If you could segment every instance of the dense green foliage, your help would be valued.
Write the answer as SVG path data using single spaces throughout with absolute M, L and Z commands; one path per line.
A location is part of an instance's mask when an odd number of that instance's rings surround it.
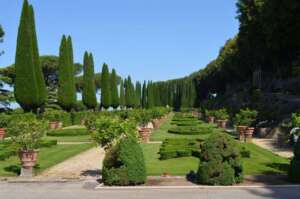
M 118 108 L 120 103 L 119 101 L 118 88 L 117 75 L 115 69 L 112 69 L 111 78 L 110 76 L 110 81 L 111 97 L 111 106 L 115 109 L 117 109 Z
M 74 106 L 76 102 L 76 95 L 75 80 L 74 73 L 73 54 L 71 37 L 69 36 L 68 35 L 68 39 L 64 34 L 61 41 L 59 56 L 59 76 L 58 97 L 58 103 L 66 110 L 70 111 Z
M 110 107 L 111 103 L 111 98 L 110 81 L 110 77 L 109 72 L 108 65 L 104 63 L 102 67 L 101 80 L 101 107 L 106 109 Z
M 135 106 L 136 108 L 140 108 L 141 106 L 142 90 L 141 84 L 138 80 L 136 83 L 135 90 Z
M 289 171 L 289 178 L 291 181 L 299 183 L 300 181 L 300 150 L 300 139 L 298 139 L 298 140 L 294 147 L 294 157 L 291 161 Z
M 85 106 L 90 109 L 95 109 L 97 105 L 95 82 L 94 76 L 95 78 L 94 70 L 94 66 L 93 55 L 88 53 L 89 52 L 85 52 L 84 57 L 84 67 L 83 65 L 84 70 L 83 79 L 83 83 L 82 100 Z
M 194 156 L 198 157 L 200 153 L 201 150 L 200 149 L 202 142 L 202 140 L 184 139 L 166 139 L 161 146 L 159 153 L 160 154 L 160 158 L 161 160 L 165 160 L 174 158 L 185 157 Z
M 68 136 L 77 136 L 88 135 L 87 129 L 83 128 L 79 128 L 77 129 L 66 129 L 54 130 L 47 132 L 47 136 L 63 137 Z
M 205 142 L 202 148 L 201 155 L 201 161 L 197 175 L 197 182 L 201 184 L 218 185 L 230 185 L 238 183 L 243 180 L 243 172 L 241 159 L 239 150 L 234 140 L 230 136 L 226 134 L 217 133 L 211 135 Z
M 125 104 L 127 108 L 133 108 L 135 105 L 135 95 L 134 86 L 133 84 L 130 76 L 128 76 L 128 78 L 124 80 L 125 90 Z
M 125 81 L 121 80 L 120 87 L 120 98 L 119 99 L 120 107 L 123 108 L 125 107 L 125 93 L 124 86 L 124 82 Z
M 45 84 L 39 61 L 39 54 L 38 49 L 37 38 L 35 28 L 35 24 L 33 7 L 25 0 L 23 5 L 18 34 L 16 54 L 15 63 L 15 75 L 16 75 L 14 92 L 16 100 L 25 111 L 35 111 L 41 106 L 45 103 L 46 97 L 46 91 Z
M 102 172 L 103 180 L 104 184 L 109 185 L 119 185 L 123 186 L 143 184 L 146 179 L 146 170 L 144 158 L 142 149 L 135 139 L 127 138 L 121 140 L 121 142 L 110 150 L 104 159 Z

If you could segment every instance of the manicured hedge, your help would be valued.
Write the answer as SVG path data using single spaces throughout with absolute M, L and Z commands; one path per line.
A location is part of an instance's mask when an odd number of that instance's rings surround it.
M 176 126 L 178 127 L 173 127 L 168 130 L 168 132 L 173 134 L 190 135 L 207 134 L 209 134 L 213 132 L 213 130 L 212 128 L 208 128 L 208 126 Z
M 79 128 L 77 129 L 65 129 L 53 130 L 47 133 L 47 136 L 66 137 L 64 136 L 77 136 L 88 135 L 88 133 L 87 129 L 83 128 Z
M 241 160 L 240 153 L 237 143 L 229 135 L 221 133 L 215 133 L 210 136 L 205 142 L 202 148 L 201 156 L 200 157 L 201 161 L 197 175 L 197 181 L 199 184 L 218 185 L 230 185 L 238 183 L 243 180 L 243 173 L 242 164 Z
M 123 186 L 143 184 L 146 179 L 146 170 L 143 152 L 141 147 L 135 139 L 131 138 L 125 138 L 120 141 L 120 143 L 112 148 L 106 155 L 103 163 L 102 178 L 105 185 L 118 185 Z
M 202 140 L 186 139 L 166 139 L 163 143 L 161 147 L 159 152 L 161 161 L 162 160 L 165 160 L 175 158 L 184 157 L 195 156 L 199 157 L 200 153 L 200 147 L 202 143 Z

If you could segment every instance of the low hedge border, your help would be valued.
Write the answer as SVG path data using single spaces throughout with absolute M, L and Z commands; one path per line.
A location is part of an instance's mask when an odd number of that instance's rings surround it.
M 60 137 L 75 136 L 79 136 L 88 135 L 88 133 L 87 129 L 60 129 L 58 130 L 53 130 L 48 132 L 47 135 L 47 136 Z

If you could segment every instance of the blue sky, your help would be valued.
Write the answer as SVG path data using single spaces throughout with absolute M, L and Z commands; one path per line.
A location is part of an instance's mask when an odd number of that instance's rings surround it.
M 41 55 L 50 54 L 57 55 L 60 41 L 62 34 L 70 34 L 73 39 L 75 62 L 82 62 L 84 50 L 93 52 L 95 60 L 96 71 L 100 71 L 103 62 L 109 63 L 110 69 L 114 67 L 121 76 L 131 75 L 134 80 L 163 80 L 177 78 L 185 76 L 204 67 L 210 61 L 216 57 L 220 48 L 226 40 L 234 36 L 238 30 L 238 22 L 235 18 L 236 14 L 235 0 L 105 0 L 29 0 L 35 9 L 37 31 Z M 4 44 L 0 44 L 0 49 L 5 49 L 5 54 L 0 57 L 0 66 L 5 66 L 14 62 L 18 24 L 23 0 L 1 0 L 0 11 L 1 15 L 0 22 L 6 33 Z

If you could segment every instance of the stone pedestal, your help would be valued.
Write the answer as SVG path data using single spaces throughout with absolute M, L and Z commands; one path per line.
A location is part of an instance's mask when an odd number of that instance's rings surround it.
M 30 168 L 21 168 L 21 170 L 20 177 L 25 178 L 32 178 L 34 176 L 33 172 L 33 168 L 32 167 Z

